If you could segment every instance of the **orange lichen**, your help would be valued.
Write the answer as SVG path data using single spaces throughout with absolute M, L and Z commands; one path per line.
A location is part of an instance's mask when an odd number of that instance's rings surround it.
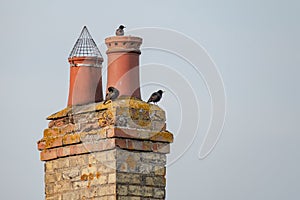
M 88 178 L 89 180 L 93 180 L 94 178 L 94 174 L 93 173 L 89 173 Z
M 83 181 L 87 181 L 88 179 L 88 175 L 87 174 L 83 174 L 82 176 L 81 174 L 81 180 Z
M 159 141 L 167 142 L 172 143 L 173 141 L 173 135 L 170 133 L 166 131 L 164 132 L 159 132 L 154 135 L 151 138 L 150 136 L 150 140 Z
M 96 173 L 96 177 L 98 180 L 101 175 L 101 173 L 99 172 Z

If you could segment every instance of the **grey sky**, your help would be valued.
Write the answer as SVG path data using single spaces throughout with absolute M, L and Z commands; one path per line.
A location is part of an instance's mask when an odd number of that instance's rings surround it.
M 223 79 L 227 96 L 227 117 L 222 135 L 213 152 L 204 160 L 198 160 L 199 149 L 208 126 L 210 114 L 210 99 L 203 80 L 190 71 L 189 65 L 177 57 L 165 52 L 146 50 L 141 54 L 141 65 L 156 63 L 167 66 L 171 66 L 190 80 L 199 98 L 200 122 L 199 132 L 191 147 L 181 158 L 168 167 L 167 176 L 167 200 L 193 199 L 216 200 L 266 200 L 299 199 L 300 138 L 299 125 L 300 105 L 299 82 L 300 64 L 300 5 L 299 1 L 278 1 L 265 0 L 241 1 L 237 0 L 219 1 L 141 1 L 133 0 L 113 2 L 109 1 L 62 1 L 30 0 L 26 1 L 2 0 L 0 8 L 0 22 L 1 26 L 0 39 L 1 70 L 0 77 L 1 112 L 0 116 L 2 142 L 0 146 L 1 154 L 1 199 L 31 199 L 38 200 L 44 198 L 43 164 L 39 159 L 36 143 L 42 136 L 43 129 L 48 126 L 45 117 L 65 107 L 67 102 L 69 70 L 67 58 L 83 26 L 86 24 L 106 60 L 104 38 L 113 34 L 119 24 L 125 24 L 128 29 L 147 27 L 158 27 L 171 29 L 181 32 L 203 46 L 217 65 Z M 175 94 L 167 93 L 160 104 L 166 111 L 169 130 L 182 137 L 185 133 L 178 133 L 180 116 Z M 144 99 L 159 86 L 149 85 L 142 90 Z M 174 76 L 169 77 L 163 76 L 154 80 L 158 84 L 170 79 L 169 83 L 174 81 Z M 151 80 L 151 75 L 141 74 L 142 81 Z M 180 147 L 181 141 L 177 141 L 171 148 Z

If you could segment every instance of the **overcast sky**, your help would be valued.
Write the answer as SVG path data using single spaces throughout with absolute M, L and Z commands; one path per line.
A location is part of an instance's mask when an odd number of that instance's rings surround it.
M 46 117 L 66 106 L 68 92 L 69 70 L 67 58 L 83 26 L 87 26 L 106 61 L 104 39 L 112 35 L 119 24 L 126 24 L 126 30 L 142 36 L 146 27 L 154 27 L 187 37 L 205 50 L 190 53 L 204 59 L 198 71 L 185 59 L 186 55 L 177 55 L 171 52 L 159 50 L 159 46 L 153 49 L 142 49 L 141 60 L 141 69 L 142 95 L 145 100 L 152 91 L 162 87 L 168 91 L 159 105 L 166 110 L 168 129 L 175 134 L 175 142 L 172 146 L 167 175 L 167 200 L 193 199 L 210 200 L 265 200 L 300 199 L 299 185 L 300 173 L 300 134 L 299 127 L 300 105 L 299 82 L 300 66 L 300 1 L 259 0 L 245 1 L 238 0 L 188 1 L 144 1 L 130 0 L 126 1 L 30 0 L 25 1 L 9 0 L 2 0 L 0 4 L 0 48 L 1 62 L 0 85 L 1 156 L 1 199 L 24 199 L 39 200 L 44 198 L 43 167 L 36 145 L 47 125 Z M 210 124 L 212 101 L 204 72 L 200 70 L 207 58 L 212 60 L 224 83 L 227 99 L 225 124 L 219 141 L 209 156 L 202 160 L 198 158 L 200 147 Z M 145 34 L 144 43 L 165 40 L 166 36 L 158 37 Z M 178 48 L 188 48 L 179 40 L 174 42 Z M 105 76 L 106 67 L 104 62 L 103 72 Z

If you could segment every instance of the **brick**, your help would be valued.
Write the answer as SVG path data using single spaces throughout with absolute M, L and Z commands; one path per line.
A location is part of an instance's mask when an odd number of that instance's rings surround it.
M 141 155 L 141 159 L 143 162 L 144 163 L 152 163 L 154 165 L 165 165 L 166 163 L 166 155 L 164 154 L 153 152 L 149 153 L 151 152 L 142 152 Z
M 46 183 L 45 190 L 45 194 L 47 195 L 55 193 L 54 192 L 54 185 L 56 184 L 52 183 L 48 183 L 47 185 Z
M 97 141 L 89 143 L 87 142 L 88 143 L 83 143 L 83 145 L 87 150 L 87 152 L 92 152 L 103 151 L 105 149 L 104 146 L 104 142 L 102 141 Z
M 155 152 L 167 154 L 170 153 L 170 144 L 168 143 L 153 143 L 152 146 L 152 151 Z
M 128 193 L 128 186 L 126 185 L 117 185 L 117 194 L 120 195 L 127 195 Z
M 57 170 L 58 169 L 66 168 L 70 166 L 70 160 L 67 158 L 62 158 L 55 160 L 53 163 L 53 168 Z
M 170 153 L 170 144 L 169 144 L 161 143 L 163 144 L 158 144 L 158 151 L 157 152 L 166 154 Z
M 155 166 L 154 169 L 154 174 L 157 175 L 165 176 L 166 174 L 166 167 L 162 166 Z
M 62 146 L 62 137 L 57 137 L 53 138 L 48 138 L 45 140 L 46 144 L 45 148 L 50 148 Z
M 143 186 L 142 189 L 142 193 L 143 197 L 152 197 L 153 195 L 153 190 L 154 192 L 153 187 L 151 187 Z
M 72 133 L 76 131 L 76 127 L 75 124 L 69 124 L 71 123 L 68 124 L 65 126 L 61 128 L 61 132 L 65 134 L 68 133 Z
M 56 149 L 45 149 L 47 150 L 43 150 L 40 154 L 40 159 L 43 161 L 49 160 L 57 158 L 57 156 Z
M 64 134 L 62 141 L 64 145 L 79 143 L 81 141 L 80 139 L 80 135 L 78 134 L 66 134 L 65 136 Z
M 117 173 L 116 179 L 117 183 L 132 184 L 141 184 L 141 176 L 139 174 L 129 173 L 119 173 L 121 172 Z
M 107 131 L 107 137 L 118 138 L 135 139 L 144 139 L 149 140 L 151 132 L 143 130 L 139 130 L 132 128 L 109 128 Z
M 153 164 L 149 163 L 143 163 L 139 166 L 138 171 L 140 173 L 145 174 L 149 174 L 154 172 L 154 168 Z
M 157 152 L 158 150 L 158 144 L 156 143 L 152 143 L 152 150 L 153 152 Z
M 115 120 L 115 124 L 113 124 L 119 127 L 128 127 L 129 125 L 128 121 L 130 121 L 128 118 L 128 116 L 121 115 L 117 115 Z
M 89 164 L 95 164 L 99 162 L 105 162 L 106 160 L 107 153 L 105 152 L 95 152 L 88 155 L 88 160 Z
M 165 186 L 166 184 L 166 182 L 165 177 L 161 176 L 153 176 L 149 177 L 146 177 L 145 180 L 146 185 L 151 186 Z
M 56 182 L 54 186 L 54 193 L 62 193 L 64 192 L 72 189 L 72 184 L 68 181 L 58 181 L 60 182 Z
M 115 147 L 115 139 L 107 139 L 105 140 L 101 140 L 89 143 L 83 143 L 83 144 L 86 148 L 88 153 L 89 152 L 94 152 L 107 150 L 112 149 Z
M 90 142 L 97 141 L 101 139 L 105 139 L 106 138 L 106 134 L 105 130 L 101 129 L 96 129 L 98 130 L 94 130 L 87 132 L 81 132 L 80 134 L 80 138 L 82 142 Z
M 138 119 L 139 120 L 134 120 L 135 125 L 136 123 L 137 128 L 141 129 L 141 128 L 145 129 L 149 129 L 151 126 L 151 121 L 150 120 L 146 120 Z
M 148 185 L 152 186 L 155 185 L 154 182 L 154 177 L 146 177 L 145 180 L 145 184 Z
M 109 161 L 115 161 L 116 159 L 116 150 L 111 150 L 109 151 L 103 152 L 104 155 L 106 155 L 106 160 Z
M 128 188 L 128 194 L 131 195 L 141 196 L 142 194 L 142 187 L 138 185 L 129 185 Z
M 151 112 L 151 120 L 156 121 L 164 121 L 166 120 L 165 116 L 165 112 L 162 110 L 155 110 L 155 112 L 154 110 L 152 114 Z
M 72 182 L 72 186 L 73 190 L 86 189 L 87 188 L 89 183 L 87 182 L 89 181 L 74 181 L 76 182 Z
M 38 150 L 40 150 L 41 151 L 45 149 L 46 143 L 44 140 L 40 140 L 37 142 Z
M 85 153 L 88 153 L 89 152 L 87 148 L 82 144 L 76 144 L 78 145 L 74 145 L 70 146 L 70 155 L 77 155 Z
M 127 148 L 127 144 L 126 139 L 116 139 L 115 142 L 117 143 L 115 143 L 117 147 L 124 149 L 125 149 Z
M 168 132 L 164 131 L 165 132 L 160 132 L 153 134 L 150 138 L 150 140 L 155 141 L 165 142 L 172 143 L 173 141 L 173 134 L 172 134 Z
M 55 174 L 51 173 L 50 175 L 50 173 L 46 173 L 45 176 L 45 182 L 46 184 L 53 183 L 56 181 L 56 178 Z
M 124 172 L 128 172 L 129 170 L 128 171 L 128 167 L 127 163 L 123 162 L 124 163 L 118 163 L 117 166 L 117 171 Z
M 154 132 L 161 132 L 163 129 L 165 122 L 166 121 L 158 121 L 152 120 L 151 123 L 151 128 L 150 129 Z
M 55 125 L 56 127 L 60 127 L 60 128 L 70 123 L 68 118 L 66 116 L 65 118 L 57 119 L 55 121 Z
M 151 135 L 153 135 L 152 131 L 146 130 L 142 130 L 141 128 L 138 132 L 138 138 L 137 139 L 149 140 Z
M 106 162 L 97 166 L 98 167 L 98 171 L 102 172 L 103 173 L 111 173 L 115 172 L 115 162 Z
M 95 129 L 99 129 L 100 127 L 98 122 L 93 122 L 95 123 L 81 123 L 80 128 L 81 131 L 83 131 L 87 132 Z
M 96 166 L 92 166 L 90 165 L 87 167 L 82 169 L 81 174 L 88 174 L 93 173 L 91 174 L 96 174 L 98 171 Z
M 116 174 L 114 173 L 110 174 L 108 174 L 108 183 L 116 183 Z
M 52 172 L 53 170 L 53 161 L 48 161 L 46 162 L 45 163 L 45 167 L 44 165 L 45 169 L 45 172 Z
M 71 179 L 73 180 L 77 177 L 79 177 L 79 172 L 81 171 L 77 168 L 72 168 L 69 170 L 65 170 L 62 174 L 62 178 L 65 179 Z
M 46 128 L 48 129 L 44 129 L 44 138 L 52 137 L 56 137 L 61 135 L 61 133 L 60 129 L 56 128 Z
M 107 184 L 109 185 L 105 185 L 98 187 L 97 188 L 97 195 L 99 196 L 103 196 L 107 195 L 116 194 L 116 186 L 113 184 Z
M 65 157 L 70 155 L 70 146 L 67 146 L 63 147 L 57 148 L 57 156 L 60 157 Z
M 125 138 L 134 138 L 136 136 L 137 138 L 137 132 L 136 130 L 124 129 L 118 128 L 115 128 L 111 129 L 111 130 L 107 132 L 107 137 Z
M 84 166 L 88 164 L 88 160 L 87 162 L 88 158 L 87 155 L 76 155 L 78 156 L 74 156 L 68 157 L 68 158 L 70 165 L 70 167 L 77 167 Z
M 115 139 L 106 139 L 108 140 L 103 140 L 104 142 L 104 148 L 105 150 L 112 149 L 115 147 Z
M 143 150 L 143 142 L 135 140 L 127 140 L 127 148 L 131 150 Z
M 129 155 L 126 160 L 127 165 L 130 170 L 132 170 L 136 169 L 137 165 L 137 159 L 134 159 L 136 158 L 132 155 Z
M 62 175 L 60 172 L 56 172 L 58 173 L 55 173 L 55 177 L 56 181 L 60 181 L 63 180 Z M 58 170 L 57 169 L 57 171 L 58 171 Z
M 143 141 L 142 144 L 142 150 L 145 151 L 151 151 L 152 149 L 152 143 L 148 141 Z
M 163 188 L 154 188 L 154 198 L 165 198 L 165 189 Z
M 95 179 L 97 184 L 104 185 L 102 184 L 107 184 L 108 183 L 108 179 L 107 175 L 103 175 L 98 172 L 97 174 L 96 172 L 96 179 Z

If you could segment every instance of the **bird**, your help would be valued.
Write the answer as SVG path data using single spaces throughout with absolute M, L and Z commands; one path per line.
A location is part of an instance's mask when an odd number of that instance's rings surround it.
M 116 100 L 114 99 L 118 98 L 119 94 L 119 90 L 111 86 L 111 87 L 108 88 L 108 93 L 107 91 L 105 102 L 104 100 L 103 104 L 108 104 L 106 103 L 110 100 Z
M 118 36 L 124 36 L 124 28 L 127 28 L 123 25 L 120 25 L 118 29 L 117 29 L 115 33 L 117 37 Z
M 162 97 L 162 95 L 164 91 L 160 90 L 159 90 L 156 92 L 152 93 L 152 94 L 148 100 L 147 103 L 153 102 L 154 104 L 158 102 L 159 102 Z

